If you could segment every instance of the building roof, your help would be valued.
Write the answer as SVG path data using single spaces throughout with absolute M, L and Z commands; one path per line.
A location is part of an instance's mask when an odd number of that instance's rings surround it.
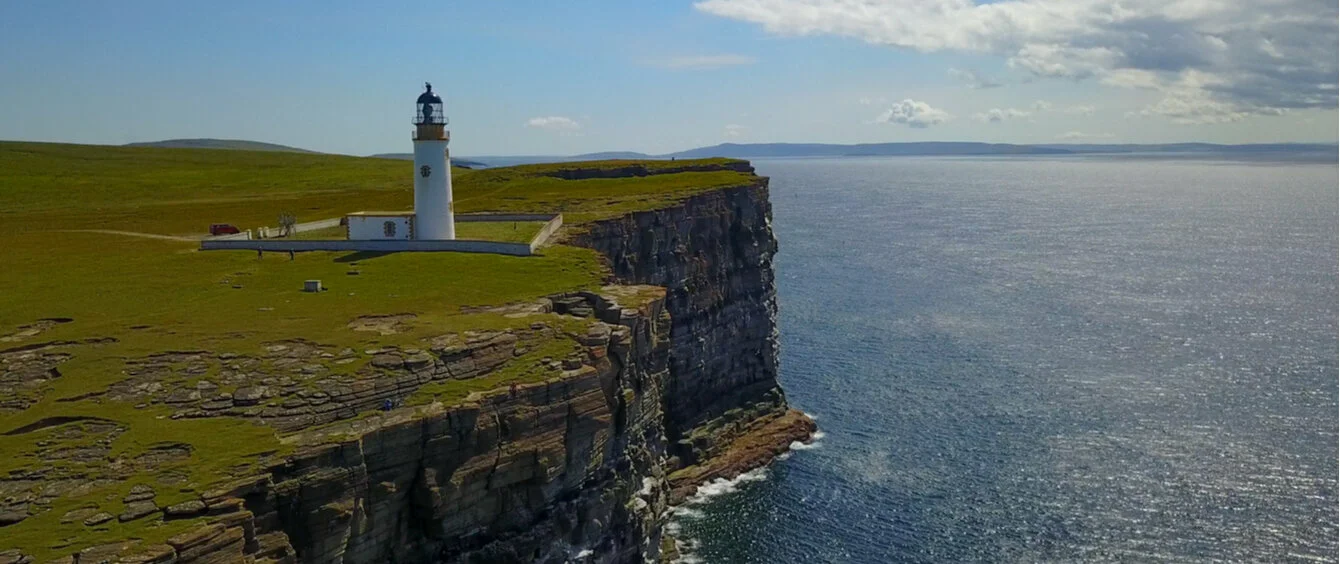
M 418 97 L 416 104 L 442 104 L 442 99 L 436 94 L 432 92 L 431 83 L 425 83 L 425 92 Z
M 345 214 L 348 216 L 379 217 L 401 217 L 414 216 L 416 212 L 410 211 L 401 211 L 397 212 L 391 211 L 361 211 Z

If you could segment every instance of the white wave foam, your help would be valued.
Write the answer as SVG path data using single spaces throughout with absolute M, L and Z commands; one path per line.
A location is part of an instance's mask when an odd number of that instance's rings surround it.
M 822 431 L 816 430 L 808 442 L 797 441 L 793 441 L 789 446 L 790 451 L 799 451 L 815 449 L 821 446 L 820 441 L 827 435 Z
M 818 415 L 806 412 L 803 412 L 805 416 L 806 416 L 813 421 L 817 421 L 820 417 Z
M 762 467 L 742 474 L 733 479 L 719 478 L 699 486 L 695 494 L 686 500 L 684 505 L 696 505 L 704 503 L 711 499 L 737 491 L 741 484 L 763 480 L 767 478 L 767 467 Z
M 776 461 L 783 461 L 789 459 L 793 453 L 789 450 L 786 452 L 784 452 L 776 457 Z M 789 448 L 794 448 L 794 444 Z
M 800 441 L 794 441 L 790 444 L 789 449 L 793 451 L 801 451 L 814 449 L 819 447 L 821 445 L 817 441 L 809 443 L 804 443 Z
M 686 505 L 681 505 L 673 509 L 674 516 L 678 518 L 684 518 L 697 519 L 702 517 L 705 515 L 702 511 L 691 508 Z
M 742 484 L 764 480 L 768 478 L 768 467 L 764 466 L 744 473 L 732 479 L 719 478 L 700 485 L 694 494 L 688 498 L 680 505 L 671 509 L 672 517 L 665 527 L 666 533 L 674 537 L 679 556 L 673 561 L 677 564 L 703 564 L 705 560 L 693 553 L 699 545 L 696 540 L 683 535 L 682 519 L 698 519 L 705 516 L 704 512 L 691 506 L 701 505 L 714 498 L 738 491 Z M 789 457 L 791 452 L 780 454 L 779 459 Z

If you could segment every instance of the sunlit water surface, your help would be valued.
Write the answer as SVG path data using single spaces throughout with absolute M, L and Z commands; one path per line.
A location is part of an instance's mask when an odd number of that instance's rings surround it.
M 768 470 L 712 489 L 719 495 L 683 508 L 675 523 L 691 561 L 752 562 L 1334 561 L 1337 548 L 1337 170 L 1335 165 L 1127 159 L 873 159 L 755 160 L 760 173 L 772 177 L 784 386 L 793 404 L 817 416 L 824 435 L 815 448 L 794 453 Z

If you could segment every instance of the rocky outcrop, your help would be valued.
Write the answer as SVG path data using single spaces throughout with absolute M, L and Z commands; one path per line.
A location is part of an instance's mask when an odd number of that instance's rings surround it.
M 594 224 L 573 237 L 576 244 L 597 249 L 607 257 L 616 282 L 659 285 L 667 289 L 666 306 L 672 318 L 669 379 L 665 388 L 666 433 L 672 444 L 671 470 L 703 464 L 730 451 L 733 443 L 761 423 L 789 411 L 777 380 L 776 294 L 771 260 L 777 246 L 770 227 L 771 215 L 767 178 L 757 176 L 749 185 L 698 194 L 677 206 L 632 214 Z M 777 437 L 783 447 L 796 438 L 807 438 L 814 426 L 802 415 L 795 421 L 805 421 L 791 437 Z
M 438 336 L 421 348 L 384 347 L 362 351 L 366 361 L 350 348 L 341 350 L 300 339 L 267 343 L 261 354 L 254 356 L 204 351 L 167 351 L 127 361 L 126 378 L 108 388 L 106 398 L 134 404 L 162 404 L 173 408 L 172 418 L 231 417 L 257 419 L 283 432 L 292 432 L 355 417 L 358 413 L 379 409 L 387 402 L 398 404 L 424 384 L 449 380 L 467 380 L 486 375 L 519 357 L 533 340 L 552 338 L 556 330 L 541 320 L 524 330 L 476 331 Z M 552 305 L 532 304 L 526 314 L 550 310 Z M 164 386 L 162 381 L 186 382 L 190 385 Z M 342 365 L 358 366 L 354 370 L 334 371 Z M 546 367 L 558 376 L 560 366 Z
M 661 460 L 664 452 L 660 395 L 666 372 L 666 321 L 659 299 L 639 309 L 623 309 L 613 302 L 592 296 L 590 307 L 598 321 L 580 339 L 587 355 L 578 367 L 548 381 L 473 396 L 463 405 L 391 416 L 372 430 L 358 429 L 360 440 L 322 446 L 275 470 L 264 489 L 253 492 L 256 507 L 273 508 L 282 529 L 303 562 L 469 561 L 474 562 L 631 562 L 659 545 L 660 519 L 668 500 Z

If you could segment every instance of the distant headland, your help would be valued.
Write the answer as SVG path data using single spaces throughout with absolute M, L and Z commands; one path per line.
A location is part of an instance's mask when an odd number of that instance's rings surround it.
M 569 155 L 477 155 L 466 158 L 453 158 L 453 165 L 474 168 L 505 166 L 536 163 L 618 159 L 673 159 L 722 157 L 735 158 L 867 157 L 874 156 L 1031 156 L 1110 155 L 1185 157 L 1275 158 L 1321 160 L 1335 160 L 1340 153 L 1336 144 L 1318 143 L 1219 144 L 1194 142 L 1157 144 L 1020 144 L 970 142 L 897 142 L 891 143 L 839 144 L 813 143 L 727 143 L 662 154 L 652 154 L 630 151 L 610 151 Z M 313 153 L 318 152 L 278 144 L 241 140 L 209 139 L 175 139 L 154 142 L 132 143 L 126 145 L 171 148 L 196 148 Z M 367 156 L 378 158 L 413 159 L 410 153 L 379 153 Z

